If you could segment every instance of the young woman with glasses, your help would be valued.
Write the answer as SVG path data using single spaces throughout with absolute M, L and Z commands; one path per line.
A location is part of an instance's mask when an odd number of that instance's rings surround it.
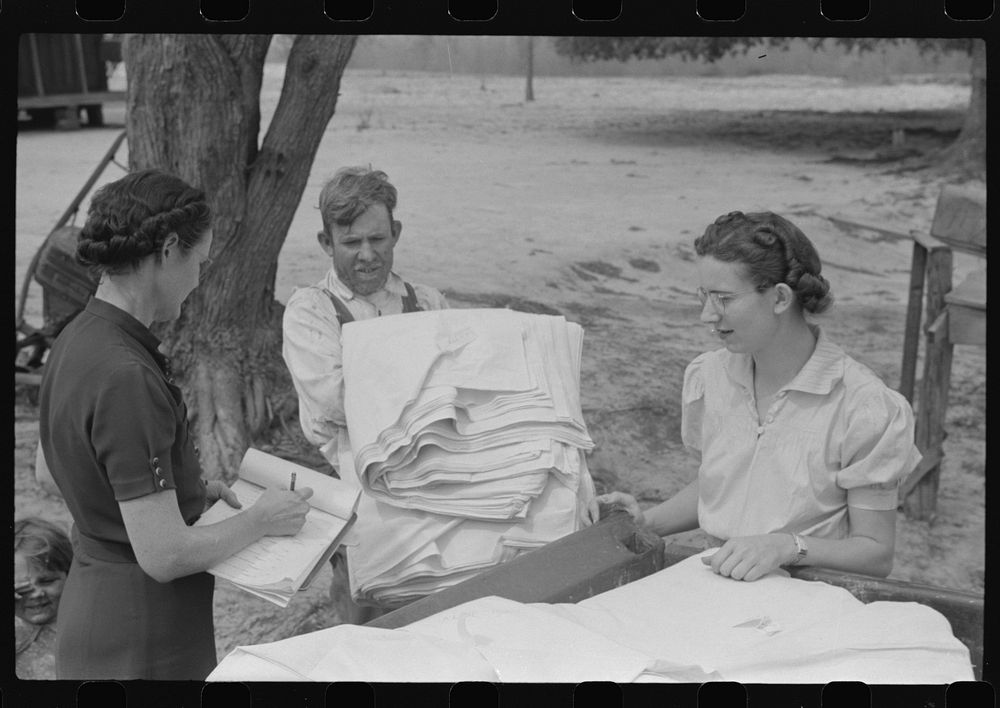
M 816 249 L 802 231 L 778 214 L 732 212 L 717 219 L 695 242 L 702 320 L 723 347 L 696 357 L 685 370 L 682 397 L 682 442 L 701 459 L 697 477 L 672 498 L 643 512 L 632 496 L 616 491 L 598 498 L 600 504 L 623 506 L 639 521 L 663 536 L 700 528 L 721 545 L 716 553 L 702 559 L 718 574 L 749 582 L 785 565 L 811 565 L 885 577 L 892 569 L 899 484 L 921 459 L 913 441 L 913 414 L 907 401 L 834 343 L 806 317 L 825 311 L 832 300 Z

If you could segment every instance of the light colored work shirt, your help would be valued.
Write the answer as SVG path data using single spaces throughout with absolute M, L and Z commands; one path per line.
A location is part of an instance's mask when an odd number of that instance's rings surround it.
M 835 539 L 848 537 L 847 506 L 870 510 L 892 510 L 897 507 L 899 483 L 922 458 L 914 443 L 913 412 L 903 396 L 887 387 L 871 370 L 850 357 L 814 326 L 818 339 L 814 352 L 798 374 L 777 393 L 762 422 L 758 420 L 754 395 L 752 357 L 722 349 L 700 355 L 686 368 L 682 397 L 682 440 L 686 446 L 700 453 L 698 517 L 702 530 L 720 539 L 778 532 L 790 532 Z
M 332 267 L 316 286 L 296 289 L 288 300 L 283 318 L 283 337 L 282 354 L 298 395 L 300 423 L 305 437 L 314 444 L 332 465 L 337 466 L 337 438 L 339 429 L 346 426 L 341 334 L 336 308 L 323 289 L 327 289 L 341 300 L 356 320 L 364 320 L 386 315 L 403 313 L 402 299 L 406 292 L 403 279 L 393 272 L 382 289 L 368 296 L 355 295 L 337 276 Z M 433 288 L 412 283 L 418 306 L 424 310 L 446 309 L 448 305 L 443 295 Z

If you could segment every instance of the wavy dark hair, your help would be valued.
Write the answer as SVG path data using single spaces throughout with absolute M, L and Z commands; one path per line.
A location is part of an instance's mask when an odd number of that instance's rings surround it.
M 72 545 L 65 532 L 57 525 L 47 520 L 36 517 L 24 517 L 14 522 L 14 552 L 22 554 L 47 570 L 68 573 L 73 557 Z
M 116 274 L 137 268 L 141 261 L 152 254 L 158 259 L 163 243 L 172 232 L 177 234 L 182 250 L 186 251 L 196 244 L 211 224 L 211 212 L 204 193 L 176 176 L 161 170 L 150 169 L 135 172 L 104 186 L 95 193 L 90 205 L 86 222 L 79 236 L 77 248 L 77 261 L 100 272 Z
M 397 202 L 397 190 L 389 181 L 385 172 L 365 167 L 346 167 L 337 171 L 331 179 L 324 185 L 319 198 L 319 207 L 325 231 L 331 235 L 333 226 L 348 227 L 373 204 L 380 203 L 386 206 L 390 221 Z
M 833 300 L 828 281 L 821 275 L 822 263 L 814 246 L 801 230 L 785 218 L 772 212 L 745 213 L 733 211 L 716 219 L 694 243 L 696 253 L 700 256 L 711 256 L 721 261 L 743 264 L 749 278 L 759 290 L 784 282 L 792 289 L 799 304 L 805 311 L 818 314 L 828 309 Z

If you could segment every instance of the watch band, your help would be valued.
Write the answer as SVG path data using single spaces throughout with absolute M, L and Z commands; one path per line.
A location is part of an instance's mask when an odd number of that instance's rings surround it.
M 790 565 L 797 565 L 808 555 L 808 548 L 803 537 L 798 534 L 790 534 L 796 546 L 796 557 Z

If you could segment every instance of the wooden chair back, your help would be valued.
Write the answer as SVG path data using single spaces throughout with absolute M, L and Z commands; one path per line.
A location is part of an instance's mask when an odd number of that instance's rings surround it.
M 930 231 L 931 235 L 955 249 L 985 258 L 987 249 L 986 238 L 986 192 L 985 187 L 967 185 L 946 185 L 942 189 L 938 199 Z

